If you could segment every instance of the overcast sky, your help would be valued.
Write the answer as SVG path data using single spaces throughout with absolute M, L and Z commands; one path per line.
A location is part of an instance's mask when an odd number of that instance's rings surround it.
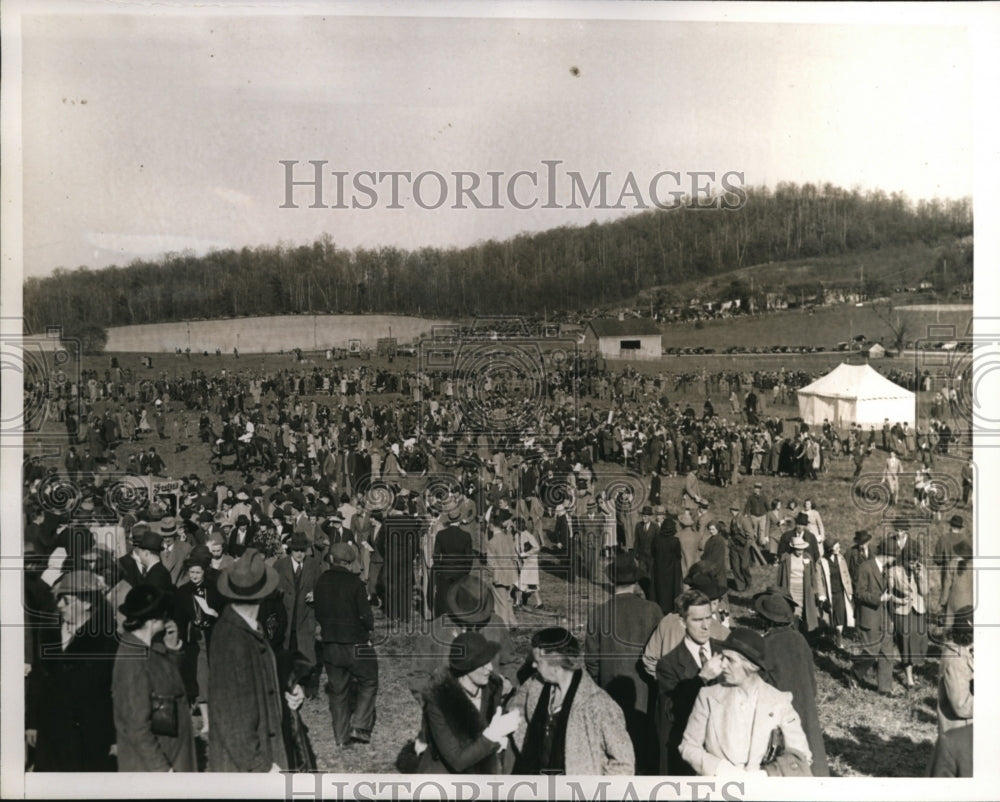
M 101 267 L 173 251 L 308 242 L 327 231 L 341 247 L 455 245 L 632 213 L 634 199 L 625 210 L 542 208 L 546 190 L 519 183 L 519 196 L 541 198 L 535 209 L 453 209 L 454 184 L 442 209 L 422 209 L 404 184 L 399 209 L 389 209 L 388 183 L 378 185 L 379 199 L 372 209 L 310 209 L 312 190 L 296 188 L 297 209 L 281 209 L 285 196 L 283 159 L 300 161 L 297 179 L 312 175 L 307 160 L 327 160 L 326 170 L 347 172 L 347 206 L 352 178 L 360 171 L 473 172 L 488 186 L 487 171 L 534 171 L 545 179 L 544 159 L 562 160 L 559 171 L 576 170 L 589 183 L 606 170 L 612 204 L 630 171 L 644 195 L 656 173 L 702 171 L 743 173 L 747 186 L 813 182 L 903 192 L 912 199 L 973 195 L 973 68 L 968 32 L 964 27 L 721 23 L 312 16 L 89 16 L 27 16 L 23 17 L 24 274 L 46 275 L 56 268 Z M 335 204 L 335 182 L 327 172 L 323 200 Z M 429 181 L 423 195 L 434 201 L 438 184 Z

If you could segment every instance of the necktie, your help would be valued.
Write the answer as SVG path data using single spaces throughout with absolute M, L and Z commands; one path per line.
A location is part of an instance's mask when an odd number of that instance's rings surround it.
M 707 663 L 711 656 L 710 651 L 709 645 L 706 643 L 701 646 L 699 653 L 700 663 L 702 668 Z

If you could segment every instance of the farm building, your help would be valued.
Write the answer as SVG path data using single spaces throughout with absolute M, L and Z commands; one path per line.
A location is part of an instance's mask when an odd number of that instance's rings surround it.
M 583 348 L 588 351 L 597 353 L 606 358 L 621 359 L 658 359 L 662 354 L 662 339 L 660 330 L 657 324 L 649 319 L 616 320 L 612 319 L 594 319 L 589 322 L 584 331 Z
M 880 359 L 886 357 L 886 350 L 880 343 L 875 343 L 868 347 L 866 354 L 869 359 Z

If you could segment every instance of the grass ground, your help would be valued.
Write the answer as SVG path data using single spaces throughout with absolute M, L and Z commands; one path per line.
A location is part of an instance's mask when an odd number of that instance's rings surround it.
M 936 735 L 935 712 L 936 662 L 933 657 L 917 672 L 920 683 L 916 690 L 891 698 L 882 697 L 871 691 L 852 689 L 847 682 L 850 659 L 822 642 L 816 649 L 817 700 L 832 771 L 839 776 L 913 777 L 923 774 Z M 320 768 L 330 772 L 363 773 L 392 772 L 397 751 L 419 728 L 420 710 L 403 681 L 414 635 L 398 635 L 380 647 L 380 684 L 377 722 L 371 744 L 340 749 L 334 744 L 325 697 L 306 701 L 302 712 L 318 755 Z M 763 477 L 765 495 L 783 500 L 811 498 L 823 516 L 828 535 L 849 545 L 854 531 L 863 527 L 880 534 L 886 520 L 898 513 L 914 513 L 906 500 L 911 477 L 901 477 L 903 503 L 895 510 L 883 510 L 857 503 L 852 493 L 852 463 L 847 459 L 832 460 L 827 471 L 817 482 L 803 482 L 790 478 Z M 524 613 L 514 643 L 526 656 L 531 633 L 535 628 L 560 623 L 581 633 L 585 617 L 571 602 L 566 582 L 551 571 L 543 557 L 541 589 L 546 608 L 538 613 Z M 154 369 L 146 374 L 194 368 L 293 367 L 289 357 L 272 356 L 239 360 L 196 357 L 191 360 L 169 355 L 154 357 Z M 179 476 L 194 472 L 207 477 L 207 449 L 193 438 L 183 441 L 183 450 L 174 452 L 175 442 L 158 442 L 170 475 Z M 753 593 L 774 582 L 774 568 L 754 566 L 751 592 L 732 595 L 733 614 L 737 625 L 758 626 L 749 604 Z M 742 501 L 749 490 L 749 481 L 727 489 L 709 486 L 702 488 L 711 501 L 710 514 L 724 518 L 730 500 Z M 925 553 L 944 529 L 944 522 L 929 521 L 910 530 L 926 542 Z M 676 508 L 680 500 L 680 478 L 664 479 L 662 497 Z M 937 459 L 936 472 L 957 481 L 961 464 L 957 459 Z M 866 474 L 879 475 L 883 457 L 877 451 L 866 465 Z M 766 410 L 792 419 L 798 410 L 789 406 Z M 123 365 L 138 368 L 139 354 L 118 356 Z M 119 458 L 122 465 L 130 450 L 138 450 L 149 442 L 123 446 Z M 107 357 L 86 359 L 85 366 L 106 367 Z M 798 368 L 798 357 L 786 357 L 783 364 L 790 369 Z M 764 364 L 765 357 L 747 357 L 747 364 Z M 725 408 L 726 398 L 712 397 L 717 409 Z M 377 618 L 378 635 L 385 635 L 385 620 Z M 701 399 L 692 394 L 687 399 L 700 409 Z M 933 599 L 937 580 L 932 577 L 930 595 Z M 915 463 L 909 462 L 904 469 L 913 472 Z M 31 448 L 32 438 L 26 437 L 26 447 Z M 395 368 L 408 363 L 397 359 Z

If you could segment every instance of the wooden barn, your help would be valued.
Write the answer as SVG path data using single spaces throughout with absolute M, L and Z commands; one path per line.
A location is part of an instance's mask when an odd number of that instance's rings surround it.
M 584 331 L 583 350 L 611 359 L 659 359 L 662 354 L 662 340 L 660 328 L 655 321 L 644 317 L 624 320 L 608 319 L 594 319 L 589 322 Z

